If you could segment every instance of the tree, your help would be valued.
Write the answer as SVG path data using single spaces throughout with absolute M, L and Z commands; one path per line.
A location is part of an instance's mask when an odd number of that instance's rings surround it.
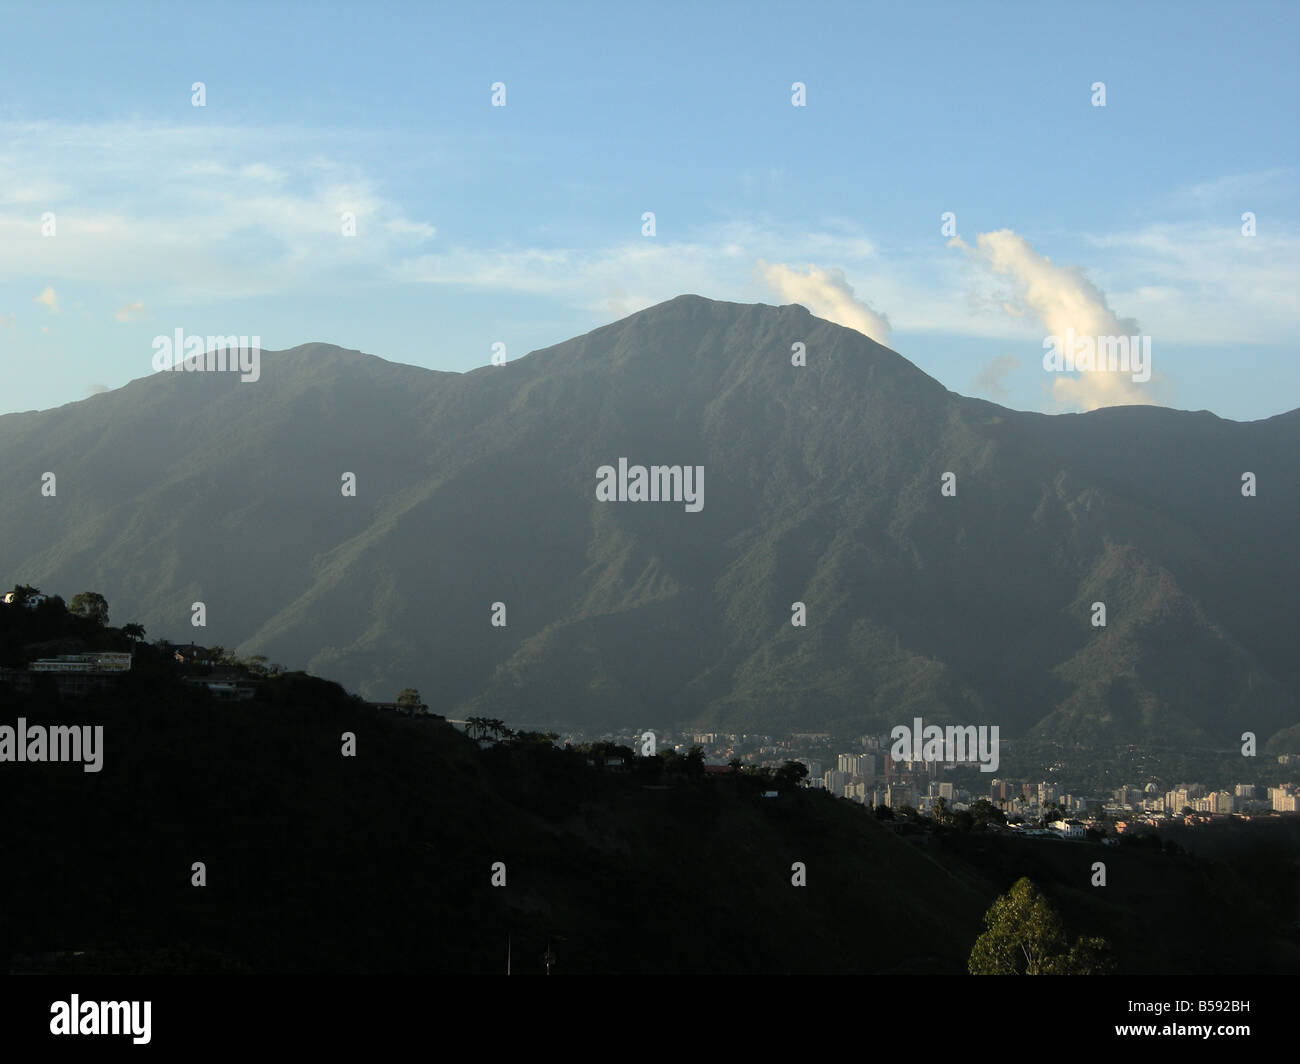
M 1053 959 L 1050 974 L 1111 974 L 1114 970 L 1114 962 L 1108 943 L 1100 937 L 1085 937 L 1081 936 L 1066 956 Z
M 134 642 L 139 642 L 143 640 L 147 630 L 141 625 L 137 623 L 130 623 L 122 627 L 122 633 Z
M 798 787 L 808 774 L 808 767 L 800 761 L 786 760 L 775 775 L 775 779 L 778 784 L 787 787 Z
M 1101 974 L 1109 970 L 1109 946 L 1100 938 L 1080 938 L 1069 950 L 1060 914 L 1027 877 L 1021 877 L 1008 893 L 996 899 L 984 917 L 985 931 L 974 944 L 968 962 L 969 974 L 982 975 Z
M 935 824 L 941 825 L 947 823 L 949 816 L 947 802 L 945 798 L 941 796 L 935 802 L 932 811 L 932 819 Z
M 402 707 L 407 711 L 408 715 L 414 715 L 415 710 L 422 704 L 421 696 L 417 689 L 409 688 L 405 688 L 398 695 L 396 700 L 398 705 Z
M 108 604 L 102 595 L 94 592 L 82 592 L 75 596 L 68 605 L 68 611 L 73 614 L 93 620 L 101 626 L 107 626 L 109 618 L 109 609 Z
M 557 732 L 540 732 L 522 729 L 511 733 L 511 737 L 516 740 L 519 744 L 527 746 L 553 747 L 560 737 Z
M 970 805 L 970 812 L 973 818 L 974 826 L 978 828 L 985 828 L 990 824 L 1005 825 L 1007 821 L 1004 813 L 994 805 L 989 799 L 981 798 Z
M 728 764 L 733 773 L 737 773 L 741 770 L 742 762 L 738 757 L 734 757 L 729 760 Z

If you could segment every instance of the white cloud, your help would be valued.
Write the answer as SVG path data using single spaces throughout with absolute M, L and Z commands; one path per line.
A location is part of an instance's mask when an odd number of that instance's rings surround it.
M 283 182 L 287 176 L 283 170 L 263 163 L 252 163 L 239 168 L 239 175 L 243 178 L 271 184 L 277 184 Z
M 1070 333 L 1080 337 L 1125 336 L 1140 334 L 1137 320 L 1119 318 L 1111 309 L 1103 292 L 1076 266 L 1059 266 L 1037 251 L 1021 236 L 1007 229 L 977 235 L 974 249 L 957 236 L 949 244 L 962 249 L 999 276 L 1009 278 L 1013 289 L 1003 308 L 1012 315 L 1028 314 L 1042 326 L 1048 335 L 1062 337 Z M 1056 374 L 1051 381 L 1052 397 L 1059 403 L 1088 410 L 1104 406 L 1127 404 L 1151 404 L 1156 402 L 1148 386 L 1133 380 L 1132 372 L 1095 369 L 1073 375 Z
M 41 304 L 47 307 L 52 313 L 59 313 L 58 297 L 52 286 L 47 285 L 40 295 L 34 297 L 33 302 Z
M 825 269 L 811 264 L 806 274 L 783 264 L 759 261 L 756 268 L 763 281 L 784 300 L 803 305 L 814 315 L 860 332 L 878 343 L 887 344 L 890 338 L 890 327 L 888 319 L 857 297 L 852 286 L 848 284 L 842 269 Z
M 57 238 L 43 237 L 30 209 L 4 209 L 14 197 L 0 198 L 0 280 L 43 274 L 54 279 L 133 285 L 151 301 L 206 302 L 311 289 L 332 272 L 354 280 L 359 271 L 382 275 L 411 243 L 434 235 L 433 226 L 408 219 L 359 168 L 321 158 L 330 146 L 329 135 L 282 129 L 175 126 L 129 122 L 94 123 L 0 123 L 0 188 L 54 189 L 57 182 L 66 182 Z M 345 208 L 356 214 L 357 236 L 343 237 L 341 215 Z M 362 152 L 368 133 L 349 135 L 349 149 Z
M 121 308 L 115 312 L 113 316 L 116 321 L 124 323 L 136 320 L 143 315 L 145 308 L 142 301 L 138 300 Z
M 1265 217 L 1259 234 L 1247 237 L 1232 225 L 1209 226 L 1191 223 L 1151 225 L 1136 231 L 1085 237 L 1085 242 L 1103 261 L 1119 264 L 1107 278 L 1109 291 L 1163 341 L 1193 344 L 1228 344 L 1255 343 L 1290 348 L 1300 324 L 1300 241 L 1291 230 L 1278 229 L 1278 220 Z

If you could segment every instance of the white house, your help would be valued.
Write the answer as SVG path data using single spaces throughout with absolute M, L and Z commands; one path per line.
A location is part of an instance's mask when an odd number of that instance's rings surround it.
M 48 600 L 48 596 L 38 592 L 27 597 L 22 603 L 27 608 L 32 609 L 36 608 Z M 5 604 L 13 604 L 19 601 L 18 594 L 12 591 L 4 594 L 3 600 Z

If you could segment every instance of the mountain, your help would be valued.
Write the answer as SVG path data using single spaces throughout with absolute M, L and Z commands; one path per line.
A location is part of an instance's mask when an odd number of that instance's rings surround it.
M 415 685 L 436 713 L 481 713 L 524 725 L 647 726 L 692 723 L 771 731 L 880 729 L 910 719 L 999 724 L 1004 737 L 1038 732 L 1070 740 L 1232 745 L 1246 729 L 1265 739 L 1298 723 L 1295 607 L 1300 587 L 1295 531 L 1300 513 L 1300 410 L 1244 425 L 1202 413 L 1134 406 L 1059 417 L 1017 412 L 954 394 L 892 351 L 795 306 L 737 305 L 684 295 L 562 344 L 464 374 L 437 373 L 318 343 L 263 355 L 260 381 L 244 383 L 233 373 L 160 373 L 58 410 L 0 416 L 0 574 L 6 582 L 99 591 L 109 600 L 114 623 L 140 621 L 156 636 L 221 644 L 328 676 L 374 699 Z M 703 505 L 598 501 L 598 468 L 628 464 L 704 466 Z M 191 603 L 206 604 L 207 628 L 191 628 Z M 57 473 L 57 496 L 40 495 L 43 472 Z M 1092 602 L 1105 602 L 1107 626 L 1092 627 Z M 792 603 L 805 603 L 807 627 L 792 626 Z M 1240 492 L 1245 471 L 1258 477 L 1257 497 Z M 940 495 L 943 473 L 956 474 L 956 496 Z M 807 345 L 807 365 L 790 364 L 795 342 Z M 347 472 L 358 478 L 355 498 L 340 491 Z M 505 603 L 506 626 L 492 625 L 494 603 Z

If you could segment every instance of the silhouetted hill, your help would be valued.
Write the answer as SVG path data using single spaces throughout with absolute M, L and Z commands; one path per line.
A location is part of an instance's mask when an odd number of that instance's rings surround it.
M 536 733 L 480 746 L 444 721 L 381 714 L 329 681 L 293 672 L 263 679 L 252 702 L 216 702 L 158 647 L 135 645 L 133 667 L 108 692 L 61 699 L 53 690 L 19 694 L 0 680 L 0 724 L 102 726 L 99 771 L 85 772 L 80 764 L 9 762 L 0 767 L 0 806 L 12 812 L 0 837 L 0 964 L 17 971 L 144 972 L 501 972 L 509 943 L 515 973 L 539 972 L 548 946 L 560 972 L 961 972 L 992 899 L 1026 873 L 1054 899 L 1071 931 L 1108 937 L 1119 970 L 1130 973 L 1300 971 L 1293 823 L 1224 828 L 1209 840 L 1231 856 L 1221 864 L 1133 842 L 1116 847 L 925 828 L 912 821 L 881 822 L 860 805 L 787 785 L 745 773 L 711 776 L 691 757 L 625 757 L 612 769 L 601 752 L 558 748 Z M 72 652 L 123 646 L 123 634 L 66 614 L 57 599 L 36 610 L 0 605 L 0 654 L 58 639 Z M 1094 860 L 1105 860 L 1113 886 L 1090 887 Z M 795 861 L 803 864 L 806 886 L 791 883 Z M 206 885 L 192 884 L 194 862 L 203 863 Z M 492 885 L 496 862 L 504 865 L 505 885 Z

